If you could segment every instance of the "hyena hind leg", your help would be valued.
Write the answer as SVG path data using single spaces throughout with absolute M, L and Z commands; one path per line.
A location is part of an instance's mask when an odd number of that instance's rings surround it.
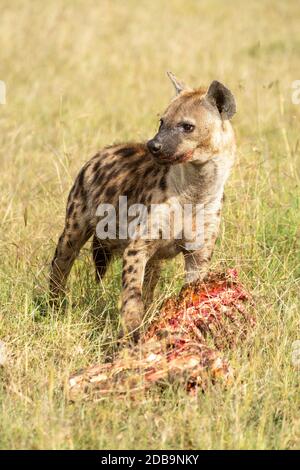
M 99 282 L 104 276 L 111 260 L 112 255 L 110 251 L 104 248 L 100 241 L 96 235 L 94 235 L 92 245 L 92 251 L 93 259 L 95 266 L 96 274 L 95 272 L 96 281 Z
M 158 282 L 160 276 L 161 270 L 161 264 L 162 264 L 160 260 L 152 260 L 150 259 L 146 265 L 143 286 L 143 300 L 144 304 L 145 312 L 149 309 L 153 301 L 155 288 Z
M 65 285 L 73 264 L 78 255 L 80 250 L 90 237 L 91 233 L 89 231 L 77 229 L 73 231 L 69 231 L 65 228 L 60 237 L 58 242 L 53 260 L 52 260 L 50 276 L 50 293 L 52 300 L 57 299 L 64 291 Z

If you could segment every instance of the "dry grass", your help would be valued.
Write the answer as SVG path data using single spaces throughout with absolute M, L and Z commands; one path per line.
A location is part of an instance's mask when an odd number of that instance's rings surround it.
M 0 335 L 9 350 L 9 366 L 0 372 L 0 448 L 62 449 L 71 448 L 240 448 L 296 448 L 300 446 L 299 373 L 291 363 L 291 343 L 299 338 L 299 129 L 300 107 L 291 103 L 291 83 L 300 78 L 299 1 L 251 1 L 141 0 L 92 0 L 31 2 L 1 0 L 1 61 L 0 78 L 7 84 L 7 105 L 0 106 L 1 140 L 1 200 Z M 227 198 L 221 235 L 214 259 L 214 267 L 237 266 L 243 280 L 256 295 L 258 323 L 255 340 L 234 353 L 231 359 L 237 370 L 236 381 L 228 391 L 215 387 L 193 402 L 179 390 L 171 388 L 162 395 L 155 393 L 142 402 L 117 401 L 69 405 L 60 386 L 73 369 L 101 359 L 115 338 L 120 264 L 115 263 L 100 290 L 95 284 L 88 249 L 84 250 L 70 280 L 68 305 L 65 313 L 58 316 L 47 310 L 46 277 L 55 242 L 62 226 L 67 193 L 74 176 L 84 161 L 102 146 L 118 141 L 147 139 L 157 126 L 157 114 L 164 109 L 173 92 L 165 76 L 168 68 L 191 85 L 206 85 L 215 78 L 225 82 L 236 94 L 239 112 L 234 119 L 239 145 L 239 158 L 226 192 Z M 167 264 L 156 300 L 181 287 L 181 261 Z

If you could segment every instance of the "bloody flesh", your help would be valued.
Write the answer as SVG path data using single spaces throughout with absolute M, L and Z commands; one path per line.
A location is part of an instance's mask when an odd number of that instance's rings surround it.
M 164 302 L 154 321 L 136 345 L 123 348 L 112 362 L 91 366 L 72 375 L 69 380 L 70 399 L 81 397 L 102 397 L 113 394 L 122 396 L 126 394 L 135 395 L 157 385 L 163 386 L 168 383 L 179 383 L 190 393 L 195 393 L 199 388 L 204 391 L 208 383 L 220 380 L 226 384 L 231 381 L 234 375 L 232 369 L 225 356 L 227 350 L 234 347 L 245 338 L 255 325 L 254 316 L 249 312 L 251 305 L 250 295 L 238 280 L 236 270 L 229 270 L 224 274 L 212 273 L 202 282 L 197 282 L 184 286 L 178 296 L 171 297 Z

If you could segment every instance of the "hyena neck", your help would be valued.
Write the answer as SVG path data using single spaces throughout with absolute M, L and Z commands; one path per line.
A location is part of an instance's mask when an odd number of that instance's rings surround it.
M 172 195 L 178 198 L 184 203 L 190 202 L 208 204 L 212 202 L 221 201 L 223 194 L 226 181 L 230 173 L 233 161 L 234 160 L 226 154 L 215 156 L 206 162 L 202 164 L 195 162 L 189 162 L 185 164 L 175 165 L 170 168 L 169 177 L 169 188 Z

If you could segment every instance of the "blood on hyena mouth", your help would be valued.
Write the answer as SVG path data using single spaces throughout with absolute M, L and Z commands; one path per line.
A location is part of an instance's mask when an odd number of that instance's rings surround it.
M 190 151 L 185 153 L 176 154 L 171 157 L 169 156 L 160 157 L 160 162 L 162 163 L 174 165 L 175 164 L 183 163 L 190 160 L 192 158 L 193 154 L 193 150 Z

